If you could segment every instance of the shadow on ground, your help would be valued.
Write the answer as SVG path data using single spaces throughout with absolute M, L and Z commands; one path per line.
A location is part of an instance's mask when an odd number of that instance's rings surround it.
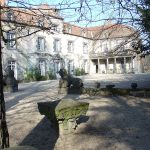
M 20 144 L 21 145 L 25 145 L 32 146 L 38 149 L 39 150 L 53 150 L 56 142 L 57 142 L 57 140 L 59 136 L 58 130 L 57 130 L 53 127 L 51 127 L 51 124 L 49 120 L 45 117 L 41 120 L 41 121 L 23 140 Z
M 86 120 L 81 123 L 74 134 L 69 134 L 62 137 L 58 135 L 58 130 L 52 128 L 49 120 L 45 118 L 24 138 L 20 145 L 27 145 L 32 146 L 41 150 L 86 150 L 101 150 L 99 149 L 108 150 L 149 150 L 150 145 L 149 140 L 150 142 L 150 113 L 149 109 L 150 107 L 149 98 L 145 99 L 134 97 L 112 96 L 108 98 L 100 97 L 93 97 L 81 98 L 80 100 L 86 101 L 90 103 L 90 106 L 88 111 Z M 69 96 L 78 100 L 78 95 L 71 95 Z
M 148 108 L 150 108 L 150 103 L 144 102 L 144 101 L 133 98 L 117 97 L 111 97 L 110 100 L 114 103 L 113 105 L 109 105 L 105 103 L 103 106 L 99 104 L 102 102 L 99 100 L 98 105 L 94 104 L 90 109 L 90 119 L 88 123 L 85 127 L 81 129 L 79 133 L 74 136 L 71 141 L 72 141 L 73 149 L 75 150 L 75 146 L 77 145 L 81 148 L 79 149 L 84 149 L 86 144 L 86 148 L 89 149 L 99 150 L 100 148 L 104 150 L 136 150 L 134 149 L 141 150 L 149 150 L 150 146 L 150 119 L 149 121 L 150 116 Z M 108 103 L 110 103 L 109 100 Z
M 36 82 L 30 85 L 28 82 L 25 87 L 19 87 L 19 91 L 14 93 L 5 93 L 5 99 L 7 99 L 7 95 L 12 95 L 12 98 L 8 101 L 4 102 L 6 103 L 6 110 L 8 110 L 13 106 L 19 103 L 20 100 L 22 100 L 27 97 L 30 97 L 35 94 L 39 92 L 42 92 L 47 90 L 48 89 L 53 89 L 55 85 L 52 86 L 51 84 L 55 83 L 55 84 L 58 82 L 54 81 L 49 82 L 51 83 L 47 82 Z

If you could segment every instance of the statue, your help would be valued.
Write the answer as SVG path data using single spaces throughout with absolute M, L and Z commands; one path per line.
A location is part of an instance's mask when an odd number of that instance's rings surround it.
M 14 92 L 18 91 L 18 83 L 14 76 L 14 71 L 9 68 L 10 69 L 7 69 L 5 78 L 4 79 L 4 84 L 6 91 L 10 92 Z
M 71 75 L 66 73 L 68 72 L 63 68 L 61 68 L 59 72 L 58 72 L 61 77 L 61 79 L 59 81 L 59 93 L 62 94 L 80 94 L 82 90 L 83 84 L 82 80 L 79 78 L 75 78 Z
M 58 72 L 61 77 L 61 79 L 65 79 L 64 78 L 67 74 L 66 70 L 63 68 L 61 68 Z

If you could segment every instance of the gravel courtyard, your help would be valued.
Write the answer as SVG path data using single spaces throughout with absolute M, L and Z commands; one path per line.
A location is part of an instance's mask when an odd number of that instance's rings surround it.
M 84 101 L 90 103 L 89 109 L 87 113 L 87 117 L 82 120 L 83 121 L 77 128 L 74 134 L 70 134 L 62 136 L 59 136 L 58 132 L 53 128 L 51 126 L 50 122 L 43 116 L 41 116 L 38 110 L 37 105 L 38 102 L 47 101 L 51 101 L 63 98 L 63 95 L 58 95 L 57 93 L 58 81 L 47 81 L 19 84 L 19 91 L 15 93 L 5 93 L 5 99 L 6 103 L 7 115 L 8 128 L 10 136 L 10 142 L 11 146 L 18 145 L 30 145 L 35 147 L 41 150 L 104 150 L 149 150 L 150 148 L 150 98 L 148 97 L 141 98 L 128 96 L 124 97 L 120 96 L 104 97 L 90 97 L 87 95 L 78 95 L 72 96 L 78 101 Z M 143 84 L 144 83 L 149 82 L 149 76 L 146 78 L 141 79 L 138 81 L 144 80 Z M 84 81 L 93 80 L 87 77 Z M 130 78 L 127 83 L 131 82 Z M 116 81 L 111 78 L 110 80 Z

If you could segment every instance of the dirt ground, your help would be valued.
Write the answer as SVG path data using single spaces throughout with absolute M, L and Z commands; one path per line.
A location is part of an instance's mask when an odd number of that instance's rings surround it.
M 20 97 L 16 104 L 10 107 L 7 111 L 7 118 L 8 126 L 10 137 L 10 142 L 11 146 L 18 145 L 28 145 L 33 146 L 41 150 L 106 150 L 150 150 L 150 98 L 143 98 L 127 96 L 127 97 L 118 96 L 106 97 L 90 97 L 87 95 L 73 96 L 78 101 L 84 101 L 90 103 L 88 112 L 87 113 L 87 117 L 82 119 L 76 130 L 74 134 L 69 134 L 62 136 L 59 135 L 57 130 L 52 127 L 50 122 L 43 116 L 38 112 L 37 102 L 46 101 L 56 100 L 62 98 L 64 95 L 57 95 L 57 89 L 51 86 L 51 88 L 46 88 L 42 91 L 38 92 L 34 90 L 32 94 Z M 14 100 L 18 97 L 12 96 L 6 96 L 6 100 Z

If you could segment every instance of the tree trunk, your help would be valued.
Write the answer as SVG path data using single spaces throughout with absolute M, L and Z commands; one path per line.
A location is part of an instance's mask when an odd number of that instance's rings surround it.
M 3 87 L 3 77 L 2 62 L 2 51 L 1 36 L 2 32 L 1 27 L 1 1 L 0 4 L 0 118 L 1 122 L 0 129 L 1 135 L 0 139 L 0 143 L 2 148 L 6 148 L 9 147 L 9 136 L 7 126 L 6 119 L 5 104 L 4 98 Z

